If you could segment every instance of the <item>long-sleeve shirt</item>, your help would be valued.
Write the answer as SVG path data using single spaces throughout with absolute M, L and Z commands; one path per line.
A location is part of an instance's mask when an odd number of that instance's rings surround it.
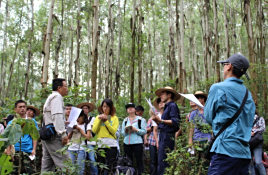
M 124 144 L 128 144 L 126 145 L 133 144 L 139 144 L 143 143 L 143 135 L 147 134 L 146 133 L 146 120 L 143 118 L 139 116 L 137 116 L 131 121 L 127 116 L 124 120 L 122 124 L 122 128 L 121 132 L 124 137 Z M 126 126 L 131 126 L 135 127 L 138 131 L 137 132 L 127 133 L 125 131 Z M 138 121 L 141 120 L 140 128 L 138 123 Z
M 180 112 L 178 107 L 176 103 L 172 101 L 165 104 L 164 111 L 161 118 L 163 120 L 172 120 L 172 126 L 160 123 L 158 126 L 158 128 L 160 131 L 161 132 L 174 133 L 178 131 L 179 129 L 180 116 Z
M 45 125 L 53 123 L 53 124 L 58 135 L 62 136 L 62 137 L 66 136 L 65 120 L 64 111 L 64 105 L 63 98 L 59 92 L 55 91 L 53 91 L 51 95 L 48 97 L 46 101 L 43 109 L 44 113 L 43 112 L 43 117 L 45 124 Z
M 93 124 L 92 131 L 92 132 L 96 134 L 99 141 L 101 142 L 100 145 L 106 145 L 112 147 L 117 147 L 116 133 L 119 126 L 119 124 L 118 117 L 114 115 L 115 116 L 111 116 L 110 119 L 109 119 L 104 122 L 98 118 L 100 117 L 98 116 L 96 117 Z
M 211 86 L 206 104 L 204 110 L 204 115 L 206 120 L 212 127 L 214 135 L 216 135 L 227 121 L 232 118 L 239 108 L 242 103 L 244 97 L 246 92 L 246 88 L 243 84 L 243 81 L 234 77 L 226 79 L 223 82 L 217 83 Z M 222 133 L 219 136 L 215 141 L 210 151 L 213 152 L 222 154 L 227 155 L 231 157 L 240 158 L 250 159 L 251 155 L 249 145 L 248 143 L 251 137 L 251 132 L 255 110 L 255 105 L 250 92 L 249 93 L 245 105 L 237 119 Z
M 252 129 L 252 132 L 256 133 L 259 132 L 263 133 L 265 130 L 265 121 L 263 117 L 260 117 L 256 123 L 254 125 Z M 255 121 L 257 119 L 258 115 L 255 115 L 254 120 Z

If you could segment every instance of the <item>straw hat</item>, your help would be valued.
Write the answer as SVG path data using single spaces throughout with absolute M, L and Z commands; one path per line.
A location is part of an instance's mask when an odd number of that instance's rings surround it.
M 202 91 L 197 91 L 193 94 L 196 96 L 205 96 L 203 97 L 207 98 L 207 94 Z
M 155 92 L 155 93 L 159 98 L 161 94 L 161 93 L 165 91 L 168 91 L 174 94 L 174 99 L 173 100 L 175 101 L 179 99 L 180 97 L 180 95 L 176 92 L 177 91 L 172 88 L 168 86 L 166 87 L 157 89 Z
M 37 108 L 33 106 L 27 106 L 27 110 L 30 109 L 32 109 L 34 112 L 36 117 L 37 116 L 40 114 L 40 110 Z
M 83 103 L 81 103 L 77 105 L 77 107 L 82 109 L 83 106 L 87 106 L 89 108 L 89 112 L 93 111 L 96 107 L 95 106 L 93 103 L 85 102 Z

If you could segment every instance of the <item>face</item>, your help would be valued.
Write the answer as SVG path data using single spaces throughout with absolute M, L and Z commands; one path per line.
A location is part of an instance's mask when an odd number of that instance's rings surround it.
M 197 106 L 194 102 L 190 101 L 190 105 L 192 109 L 195 109 Z
M 24 116 L 26 113 L 26 104 L 24 103 L 18 103 L 15 109 L 15 112 L 21 116 Z
M 83 116 L 79 116 L 77 120 L 77 121 L 79 124 L 83 124 L 84 122 L 84 117 Z
M 136 111 L 134 107 L 128 107 L 127 109 L 127 113 L 130 114 L 135 114 Z
M 136 111 L 136 115 L 141 116 L 143 116 L 144 111 Z
M 227 76 L 231 70 L 232 66 L 230 63 L 223 63 L 222 66 L 223 64 L 223 69 L 224 79 L 225 79 L 229 76 Z
M 89 107 L 87 106 L 83 106 L 82 108 L 83 112 L 87 115 L 89 114 Z
M 200 102 L 203 106 L 205 103 L 205 98 L 202 96 L 197 96 L 197 98 Z
M 66 96 L 68 93 L 68 87 L 66 81 L 64 81 L 62 82 L 63 86 L 60 86 L 58 87 L 58 91 L 62 96 Z
M 161 110 L 164 109 L 165 103 L 161 101 L 158 105 L 159 105 L 159 109 Z
M 110 113 L 110 108 L 104 101 L 102 108 L 104 114 L 109 115 Z
M 171 94 L 167 94 L 165 91 L 161 93 L 160 97 L 162 102 L 165 102 L 163 103 L 167 102 L 170 97 L 171 99 Z
M 29 108 L 30 109 L 27 109 L 26 113 L 28 117 L 33 118 L 34 118 L 35 112 L 34 114 L 34 110 Z
M 65 109 L 65 115 L 68 116 L 70 115 L 71 110 L 72 106 L 66 106 Z

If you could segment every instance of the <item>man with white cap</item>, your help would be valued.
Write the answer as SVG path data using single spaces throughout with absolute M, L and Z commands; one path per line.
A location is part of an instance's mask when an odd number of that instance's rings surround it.
M 161 88 L 156 91 L 155 94 L 162 99 L 160 100 L 165 103 L 164 111 L 161 117 L 161 119 L 156 115 L 155 114 L 152 118 L 153 120 L 158 123 L 158 129 L 160 130 L 159 139 L 158 159 L 158 163 L 157 174 L 162 175 L 164 174 L 165 169 L 168 165 L 168 164 L 165 160 L 167 157 L 167 150 L 171 151 L 174 150 L 175 142 L 175 133 L 179 130 L 179 126 L 180 118 L 179 109 L 175 101 L 179 99 L 179 95 L 175 90 L 170 87 L 164 87 L 166 88 Z
M 248 143 L 251 136 L 251 128 L 252 128 L 255 111 L 255 105 L 253 100 L 251 94 L 243 84 L 243 81 L 240 79 L 243 74 L 245 74 L 249 66 L 249 62 L 243 55 L 238 53 L 233 55 L 224 61 L 218 61 L 218 63 L 222 63 L 223 67 L 224 81 L 219 83 L 213 84 L 210 89 L 207 101 L 204 109 L 205 119 L 212 127 L 214 136 L 215 135 L 219 134 L 210 150 L 212 154 L 208 173 L 209 175 L 228 174 L 247 174 L 249 173 L 248 169 L 251 157 L 250 149 Z M 232 117 L 236 120 L 230 122 Z M 225 131 L 221 129 L 225 127 Z

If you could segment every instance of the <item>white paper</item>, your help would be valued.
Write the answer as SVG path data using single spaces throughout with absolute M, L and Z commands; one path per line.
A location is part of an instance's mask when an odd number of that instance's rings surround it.
M 152 105 L 150 98 L 149 100 L 146 98 L 145 98 L 152 111 L 155 113 L 157 113 L 157 112 L 156 108 Z
M 192 94 L 183 94 L 179 93 L 180 95 L 195 103 L 197 105 L 202 108 L 204 108 L 204 107 L 196 97 Z
M 31 155 L 29 156 L 30 160 L 34 160 L 35 159 L 35 155 Z
M 73 126 L 77 124 L 77 120 L 79 116 L 80 112 L 81 114 L 82 109 L 74 107 L 72 107 L 71 110 L 68 120 L 68 122 L 70 122 L 68 126 L 68 127 L 73 128 Z

